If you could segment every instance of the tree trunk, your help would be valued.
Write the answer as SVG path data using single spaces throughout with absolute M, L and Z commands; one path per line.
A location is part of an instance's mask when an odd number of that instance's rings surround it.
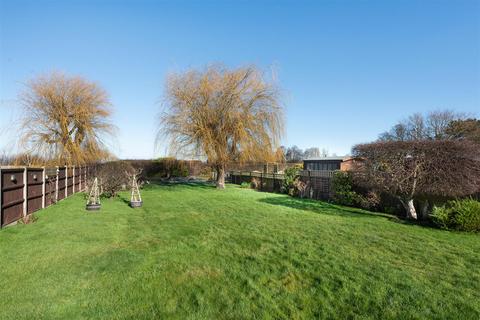
M 216 184 L 217 189 L 224 189 L 225 187 L 225 169 L 223 165 L 219 166 L 217 166 L 216 171 L 217 171 Z
M 417 220 L 417 213 L 415 208 L 413 199 L 410 199 L 406 201 L 402 201 L 402 203 L 404 206 L 407 214 L 407 218 Z

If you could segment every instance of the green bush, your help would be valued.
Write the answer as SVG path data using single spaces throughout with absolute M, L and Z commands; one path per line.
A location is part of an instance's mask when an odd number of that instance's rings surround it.
M 282 188 L 282 192 L 286 193 L 293 196 L 296 192 L 295 191 L 299 174 L 299 173 L 302 169 L 302 165 L 295 165 L 284 170 L 284 180 Z
M 475 232 L 480 232 L 480 202 L 470 198 L 465 199 L 448 201 L 444 206 L 434 207 L 432 217 L 433 221 L 442 228 L 446 229 L 455 230 Z
M 365 199 L 359 194 L 353 190 L 353 181 L 352 176 L 347 172 L 341 171 L 337 171 L 333 173 L 332 184 L 332 200 L 336 203 L 341 205 L 352 206 L 360 206 L 364 207 L 367 200 Z
M 240 187 L 243 188 L 247 189 L 250 188 L 250 183 L 244 181 L 244 182 L 241 183 Z

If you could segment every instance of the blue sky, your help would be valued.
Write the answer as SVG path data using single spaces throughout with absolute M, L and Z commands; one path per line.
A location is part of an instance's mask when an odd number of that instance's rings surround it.
M 114 150 L 120 158 L 148 158 L 164 154 L 165 146 L 155 153 L 154 144 L 156 121 L 166 74 L 220 62 L 232 67 L 255 64 L 266 70 L 275 69 L 283 91 L 287 122 L 284 144 L 304 147 L 317 146 L 339 154 L 348 153 L 353 144 L 372 140 L 398 120 L 412 113 L 446 108 L 478 115 L 480 111 L 480 1 L 184 1 L 0 1 L 0 128 L 0 148 L 10 148 L 15 137 L 8 125 L 18 116 L 17 95 L 26 80 L 38 74 L 54 70 L 81 75 L 99 83 L 108 91 L 115 108 L 114 123 L 119 127 Z

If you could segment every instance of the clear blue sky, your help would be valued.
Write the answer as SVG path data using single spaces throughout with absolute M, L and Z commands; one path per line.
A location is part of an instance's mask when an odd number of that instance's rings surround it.
M 4 127 L 16 117 L 17 95 L 26 79 L 53 69 L 81 75 L 98 82 L 109 92 L 115 108 L 114 122 L 119 128 L 115 152 L 122 158 L 151 158 L 154 154 L 155 120 L 162 95 L 165 76 L 169 73 L 220 61 L 232 67 L 255 63 L 266 70 L 275 68 L 284 91 L 287 123 L 284 144 L 304 147 L 317 146 L 339 154 L 348 153 L 353 144 L 372 140 L 398 120 L 412 113 L 447 108 L 478 115 L 480 111 L 480 1 L 234 1 L 28 1 L 0 0 L 0 126 Z M 12 131 L 3 129 L 0 133 L 0 149 L 11 145 Z

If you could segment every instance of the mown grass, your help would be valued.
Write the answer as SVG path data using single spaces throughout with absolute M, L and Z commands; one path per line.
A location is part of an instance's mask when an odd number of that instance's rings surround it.
M 402 223 L 388 216 L 325 203 L 291 198 L 282 195 L 262 193 L 230 186 L 222 192 L 205 185 L 172 185 L 168 186 L 151 186 L 143 192 L 144 208 L 132 209 L 127 206 L 126 193 L 119 199 L 104 201 L 100 213 L 86 213 L 82 196 L 77 195 L 38 213 L 39 220 L 34 224 L 14 226 L 0 231 L 0 319 L 139 319 L 162 318 L 191 319 L 305 319 L 309 318 L 416 319 L 480 319 L 480 235 L 449 232 Z

